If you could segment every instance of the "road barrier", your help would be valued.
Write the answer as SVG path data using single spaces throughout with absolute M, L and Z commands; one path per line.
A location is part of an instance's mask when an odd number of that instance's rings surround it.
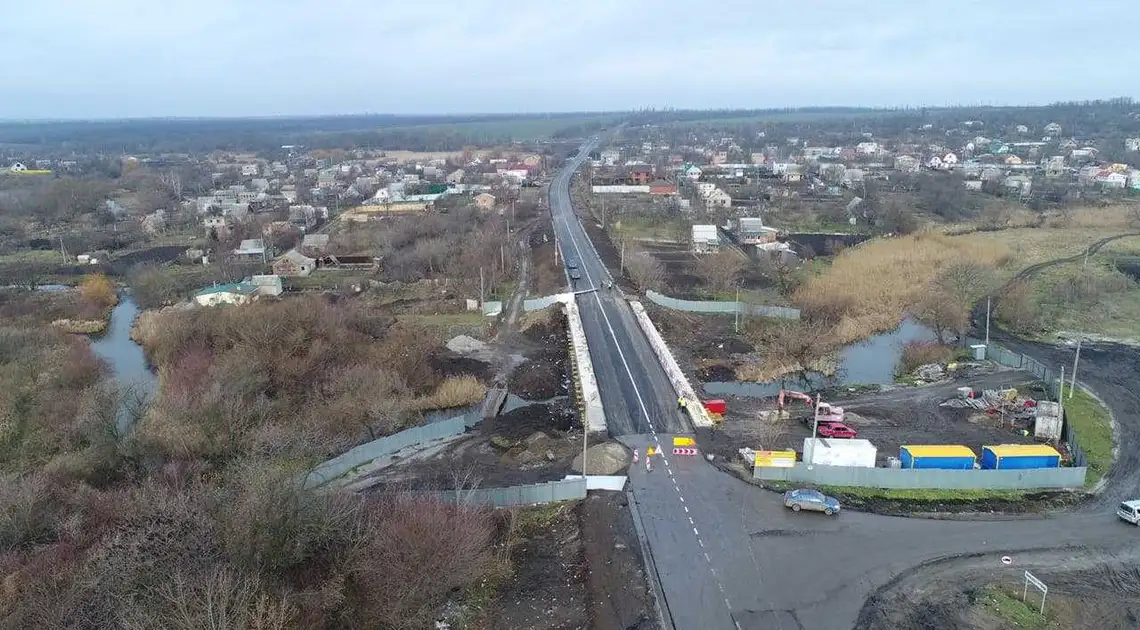
M 899 489 L 953 489 L 1018 490 L 1072 488 L 1081 488 L 1084 484 L 1087 467 L 1073 467 L 1007 470 L 960 470 L 881 468 L 815 465 L 809 467 L 798 461 L 793 467 L 754 467 L 753 478 L 764 480 L 831 486 L 864 487 Z
M 645 293 L 649 300 L 662 307 L 690 312 L 705 313 L 733 314 L 738 313 L 755 316 L 788 319 L 800 319 L 800 311 L 794 308 L 758 305 L 735 301 L 698 301 L 675 298 L 650 290 Z
M 643 305 L 636 301 L 630 301 L 630 305 L 641 328 L 648 340 L 664 370 L 678 397 L 684 398 L 693 404 L 684 405 L 694 425 L 698 427 L 713 427 L 713 421 L 706 410 L 683 372 L 680 368 L 670 350 L 646 312 Z
M 673 455 L 684 456 L 693 456 L 697 455 L 697 448 L 679 448 L 673 448 Z
M 607 423 L 595 375 L 579 310 L 572 294 L 562 294 L 559 299 L 564 302 L 568 323 L 573 375 L 573 380 L 583 424 L 592 435 L 607 434 Z
M 696 442 L 693 437 L 683 436 L 673 436 L 673 447 L 688 447 L 695 446 Z

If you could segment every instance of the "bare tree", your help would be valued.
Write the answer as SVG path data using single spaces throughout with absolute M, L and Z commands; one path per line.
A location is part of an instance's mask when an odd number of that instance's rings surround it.
M 945 344 L 947 340 L 946 333 L 962 331 L 968 325 L 969 315 L 969 309 L 968 305 L 958 302 L 945 292 L 937 291 L 928 291 L 914 308 L 913 315 L 921 322 L 933 330 L 939 344 Z
M 632 280 L 644 290 L 658 289 L 663 285 L 666 276 L 664 267 L 661 262 L 647 252 L 638 248 L 631 248 L 626 257 L 626 270 Z
M 697 265 L 697 273 L 703 280 L 708 288 L 715 292 L 722 292 L 730 290 L 736 283 L 745 268 L 746 262 L 740 252 L 734 249 L 726 248 L 714 254 L 704 256 L 699 259 Z

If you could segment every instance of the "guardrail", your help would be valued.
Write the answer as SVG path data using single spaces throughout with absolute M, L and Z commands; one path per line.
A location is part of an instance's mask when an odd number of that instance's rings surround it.
M 735 301 L 704 301 L 688 300 L 671 297 L 648 289 L 645 293 L 647 299 L 662 307 L 690 312 L 721 314 L 733 314 L 738 313 L 755 316 L 788 319 L 799 319 L 800 311 L 794 308 L 758 305 Z

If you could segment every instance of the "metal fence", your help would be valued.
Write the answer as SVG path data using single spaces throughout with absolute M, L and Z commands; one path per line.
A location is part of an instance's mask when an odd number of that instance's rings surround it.
M 1041 380 L 1045 386 L 1049 396 L 1055 399 L 1059 393 L 1060 375 L 1034 358 L 1007 349 L 1000 346 L 991 344 L 987 349 L 987 358 L 1003 365 L 1031 373 L 1036 378 Z M 1070 424 L 1067 419 L 1063 422 L 1062 439 L 1069 446 L 1072 464 L 1079 467 L 1087 467 L 1087 458 L 1080 446 Z M 983 340 L 968 338 L 967 343 L 985 345 Z
M 817 465 L 810 468 L 799 462 L 793 468 L 754 467 L 754 477 L 758 479 L 833 486 L 909 489 L 932 488 L 949 489 L 1024 490 L 1050 488 L 1079 488 L 1083 486 L 1087 471 L 1085 467 L 1046 468 L 1018 470 L 956 470 L 877 468 Z
M 308 487 L 318 486 L 342 476 L 354 468 L 383 456 L 389 455 L 408 447 L 435 440 L 463 434 L 470 425 L 477 424 L 481 418 L 462 416 L 409 429 L 357 446 L 342 454 L 321 464 L 307 475 L 304 485 Z
M 793 308 L 757 305 L 734 301 L 701 301 L 678 299 L 650 290 L 645 293 L 649 300 L 663 307 L 691 312 L 704 313 L 717 313 L 730 314 L 739 312 L 744 314 L 763 317 L 790 319 L 799 319 L 801 311 Z
M 512 507 L 584 499 L 587 494 L 587 480 L 582 478 L 502 488 L 484 488 L 468 490 L 438 492 L 434 494 L 444 500 L 469 505 L 504 507 Z

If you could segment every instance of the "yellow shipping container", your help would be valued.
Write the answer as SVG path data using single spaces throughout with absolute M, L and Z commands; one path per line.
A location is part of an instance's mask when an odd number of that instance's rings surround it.
M 794 450 L 787 450 L 783 451 L 755 451 L 755 467 L 793 467 L 796 460 L 796 454 Z

